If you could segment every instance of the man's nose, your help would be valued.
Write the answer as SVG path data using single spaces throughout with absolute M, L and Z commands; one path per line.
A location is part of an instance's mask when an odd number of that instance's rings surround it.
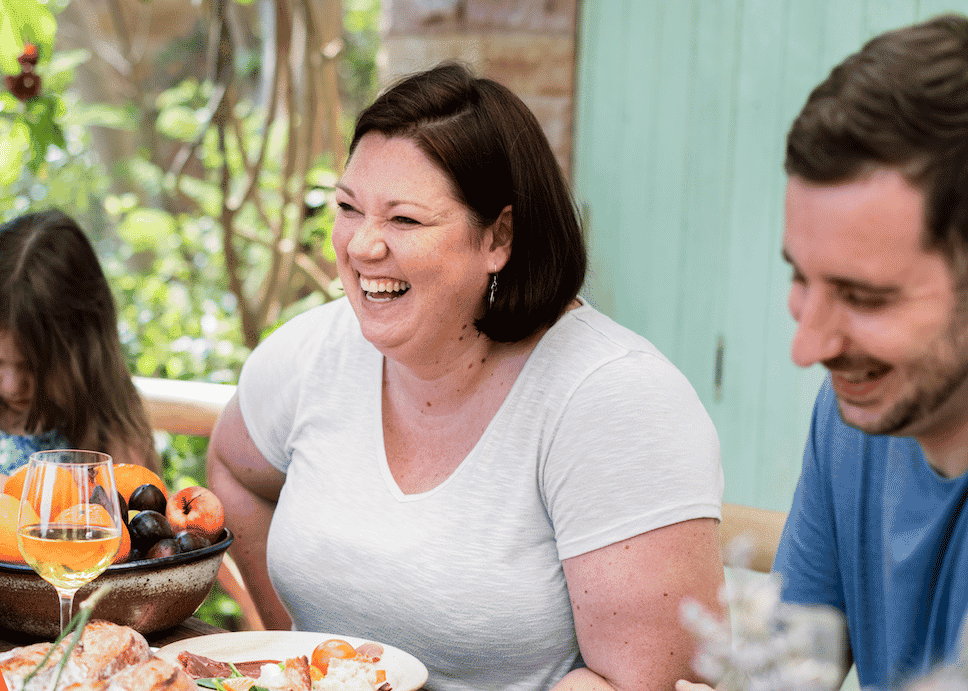
M 818 291 L 812 291 L 802 288 L 791 291 L 790 311 L 797 323 L 797 328 L 791 343 L 791 359 L 797 366 L 808 367 L 816 363 L 826 361 L 843 353 L 846 347 L 847 339 L 844 332 L 843 315 L 837 304 L 828 296 Z

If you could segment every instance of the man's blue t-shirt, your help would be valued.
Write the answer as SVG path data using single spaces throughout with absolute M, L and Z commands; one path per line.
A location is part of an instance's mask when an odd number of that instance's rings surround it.
M 914 439 L 867 435 L 842 423 L 828 379 L 820 391 L 815 407 L 798 487 L 773 569 L 784 577 L 782 599 L 795 603 L 832 605 L 845 613 L 852 653 L 861 686 L 893 687 L 956 655 L 961 627 L 968 605 L 968 512 L 964 511 L 968 481 L 968 474 L 945 480 L 929 466 Z

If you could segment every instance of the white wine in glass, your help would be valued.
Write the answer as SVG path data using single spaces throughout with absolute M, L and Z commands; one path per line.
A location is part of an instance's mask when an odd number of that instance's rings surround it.
M 60 624 L 62 633 L 70 622 L 74 595 L 79 588 L 97 577 L 112 563 L 119 549 L 123 527 L 111 456 L 99 452 L 76 450 L 55 450 L 33 453 L 30 458 L 18 516 L 18 546 L 26 562 L 45 580 L 55 586 L 60 602 Z

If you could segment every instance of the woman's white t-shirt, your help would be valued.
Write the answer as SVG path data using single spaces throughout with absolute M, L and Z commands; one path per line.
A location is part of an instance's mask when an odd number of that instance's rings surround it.
M 268 562 L 272 581 L 299 629 L 362 637 L 396 646 L 418 657 L 431 670 L 426 689 L 457 691 L 496 689 L 537 691 L 551 686 L 581 660 L 561 561 L 665 525 L 700 517 L 719 518 L 723 483 L 716 431 L 689 382 L 653 345 L 585 304 L 565 314 L 540 340 L 500 409 L 472 451 L 442 484 L 422 494 L 402 494 L 390 473 L 384 451 L 381 416 L 383 357 L 364 337 L 348 301 L 342 299 L 304 313 L 283 325 L 256 349 L 243 367 L 238 392 L 243 419 L 254 443 L 267 460 L 287 475 L 269 533 Z

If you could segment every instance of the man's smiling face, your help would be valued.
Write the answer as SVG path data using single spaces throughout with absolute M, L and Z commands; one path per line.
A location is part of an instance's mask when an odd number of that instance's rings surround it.
M 956 290 L 949 262 L 938 252 L 928 251 L 924 245 L 924 193 L 907 182 L 897 170 L 881 168 L 855 181 L 837 184 L 814 184 L 792 176 L 788 183 L 785 208 L 784 257 L 794 268 L 788 306 L 798 325 L 790 353 L 795 363 L 805 367 L 819 362 L 829 370 L 843 421 L 867 433 L 912 436 L 941 434 L 953 415 L 968 416 L 968 318 Z

